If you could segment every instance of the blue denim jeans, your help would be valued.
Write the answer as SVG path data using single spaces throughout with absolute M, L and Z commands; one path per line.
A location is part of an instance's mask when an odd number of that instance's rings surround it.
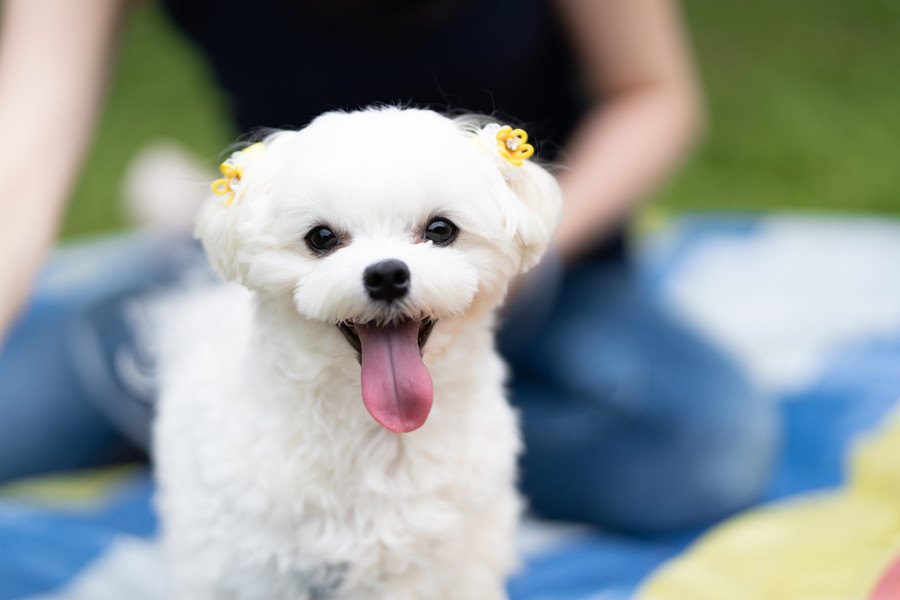
M 582 521 L 632 533 L 655 534 L 706 524 L 751 503 L 763 490 L 778 449 L 778 428 L 776 408 L 754 390 L 734 363 L 673 316 L 641 287 L 633 270 L 621 262 L 599 261 L 544 278 L 559 283 L 526 290 L 513 306 L 499 336 L 500 347 L 512 367 L 512 401 L 520 411 L 527 450 L 521 463 L 521 486 L 533 511 L 546 517 Z M 10 336 L 0 357 L 0 480 L 44 472 L 98 465 L 136 457 L 146 447 L 152 414 L 152 370 L 128 334 L 128 300 L 170 283 L 199 258 L 197 248 L 184 240 L 134 235 L 84 244 L 59 251 L 49 263 L 28 308 Z
M 518 325 L 509 319 L 500 333 L 501 350 L 512 367 L 511 398 L 520 411 L 526 450 L 521 466 L 521 486 L 534 511 L 547 517 L 595 523 L 624 532 L 654 535 L 706 525 L 757 500 L 768 482 L 778 454 L 780 427 L 777 406 L 757 391 L 730 358 L 678 319 L 642 285 L 634 269 L 622 262 L 600 262 L 580 266 L 564 274 L 550 311 L 527 342 L 506 343 L 508 330 Z

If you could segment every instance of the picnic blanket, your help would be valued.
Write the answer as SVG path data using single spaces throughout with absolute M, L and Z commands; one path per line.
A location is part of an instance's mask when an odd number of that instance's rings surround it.
M 638 253 L 644 280 L 689 321 L 738 358 L 779 403 L 787 434 L 781 464 L 770 485 L 768 501 L 838 486 L 844 482 L 847 450 L 862 434 L 873 429 L 893 407 L 900 392 L 900 222 L 879 219 L 794 216 L 705 215 L 680 219 L 645 238 Z M 22 482 L 0 488 L 0 599 L 83 600 L 159 600 L 167 598 L 165 569 L 155 539 L 157 523 L 152 504 L 153 482 L 147 469 L 136 466 Z M 512 600 L 627 600 L 642 586 L 653 589 L 653 583 L 696 555 L 691 545 L 702 532 L 675 538 L 648 540 L 631 539 L 576 525 L 528 520 L 518 536 L 525 566 L 508 584 Z M 688 595 L 655 597 L 676 600 L 692 597 Z

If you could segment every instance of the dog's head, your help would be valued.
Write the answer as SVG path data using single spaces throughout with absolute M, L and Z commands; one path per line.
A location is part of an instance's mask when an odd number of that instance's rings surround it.
M 378 422 L 394 432 L 407 432 L 422 426 L 432 406 L 432 382 L 421 356 L 433 327 L 482 316 L 500 304 L 510 280 L 536 263 L 548 245 L 560 209 L 560 192 L 553 176 L 535 163 L 511 164 L 498 153 L 495 126 L 478 124 L 472 119 L 450 119 L 430 111 L 387 108 L 348 113 L 326 113 L 300 131 L 281 131 L 268 137 L 261 148 L 234 157 L 243 174 L 232 202 L 210 202 L 201 213 L 197 231 L 215 268 L 226 278 L 267 294 L 290 297 L 300 318 L 331 324 L 348 357 L 360 359 L 363 397 L 367 409 Z

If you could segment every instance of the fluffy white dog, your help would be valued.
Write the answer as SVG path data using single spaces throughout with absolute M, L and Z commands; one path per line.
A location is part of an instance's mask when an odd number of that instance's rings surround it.
M 301 131 L 282 131 L 231 157 L 215 190 L 223 195 L 203 208 L 196 231 L 217 271 L 240 286 L 220 286 L 191 295 L 167 322 L 161 352 L 162 397 L 154 435 L 164 539 L 179 599 L 493 600 L 505 597 L 504 581 L 515 563 L 512 538 L 520 507 L 514 485 L 519 439 L 516 420 L 503 392 L 505 370 L 492 341 L 493 315 L 513 277 L 537 263 L 557 221 L 561 195 L 553 177 L 535 163 L 515 161 L 498 146 L 498 126 L 445 117 L 430 111 L 383 108 L 323 115 Z

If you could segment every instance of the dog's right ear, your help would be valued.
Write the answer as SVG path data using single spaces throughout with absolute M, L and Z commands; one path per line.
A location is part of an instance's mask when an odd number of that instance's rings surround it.
M 247 245 L 255 236 L 250 235 L 255 219 L 268 191 L 277 139 L 287 132 L 279 132 L 269 136 L 262 142 L 256 143 L 234 153 L 220 165 L 222 177 L 211 184 L 213 196 L 200 210 L 194 232 L 195 237 L 200 240 L 212 265 L 225 280 L 246 284 L 248 266 L 255 249 Z

